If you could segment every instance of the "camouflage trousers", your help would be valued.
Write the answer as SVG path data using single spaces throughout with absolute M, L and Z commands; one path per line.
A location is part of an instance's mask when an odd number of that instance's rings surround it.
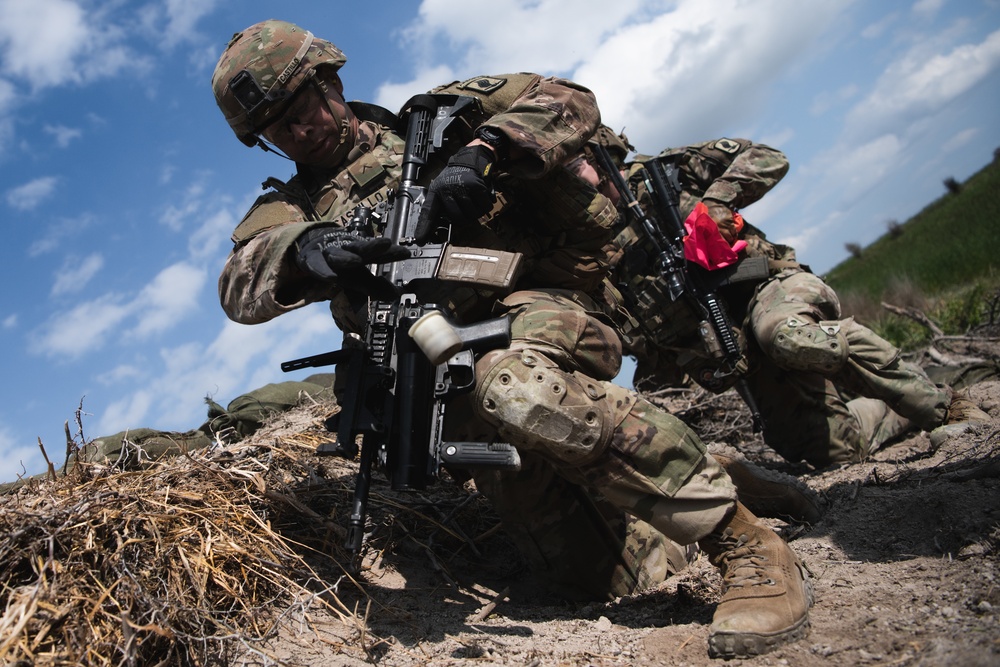
M 612 381 L 621 367 L 621 343 L 613 328 L 603 322 L 597 305 L 581 293 L 550 290 L 513 293 L 503 302 L 512 318 L 512 346 L 489 352 L 478 361 L 476 390 L 465 402 L 472 419 L 462 420 L 463 437 L 496 438 L 513 443 L 522 455 L 525 466 L 518 473 L 482 472 L 475 476 L 478 488 L 491 500 L 517 543 L 535 564 L 546 570 L 561 589 L 574 588 L 589 596 L 617 596 L 660 581 L 675 570 L 686 552 L 677 545 L 691 545 L 718 526 L 736 499 L 733 484 L 693 431 L 678 419 Z
M 951 388 L 935 384 L 920 367 L 902 359 L 897 348 L 851 318 L 842 318 L 839 300 L 834 290 L 812 273 L 790 268 L 763 284 L 758 290 L 748 309 L 750 373 L 746 379 L 766 422 L 764 441 L 789 461 L 804 460 L 820 468 L 835 463 L 859 461 L 885 443 L 913 429 L 931 430 L 944 422 L 951 397 Z M 796 335 L 807 342 L 791 345 L 781 338 Z

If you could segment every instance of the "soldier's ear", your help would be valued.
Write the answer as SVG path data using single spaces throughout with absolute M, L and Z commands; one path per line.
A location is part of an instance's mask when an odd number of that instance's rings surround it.
M 341 79 L 338 74 L 334 74 L 330 83 L 331 83 L 336 91 L 343 97 L 344 87 Z

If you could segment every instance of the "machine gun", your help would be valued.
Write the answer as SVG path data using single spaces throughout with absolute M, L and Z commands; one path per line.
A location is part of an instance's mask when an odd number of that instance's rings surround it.
M 593 149 L 602 167 L 627 205 L 627 211 L 638 221 L 655 251 L 655 266 L 666 284 L 671 301 L 685 299 L 700 317 L 699 334 L 707 352 L 719 365 L 713 370 L 705 369 L 703 376 L 696 379 L 706 387 L 725 386 L 730 380 L 750 410 L 754 432 L 764 429 L 764 421 L 744 377 L 748 365 L 724 302 L 712 287 L 704 269 L 687 261 L 684 254 L 684 239 L 686 232 L 679 208 L 679 195 L 681 188 L 675 164 L 658 159 L 652 159 L 644 163 L 644 180 L 657 214 L 655 219 L 646 214 L 604 146 L 596 144 Z
M 376 209 L 358 206 L 347 228 L 359 237 L 384 236 L 410 251 L 410 257 L 373 266 L 363 274 L 368 301 L 367 327 L 360 337 L 345 337 L 343 349 L 282 363 L 283 372 L 336 363 L 341 411 L 329 419 L 326 428 L 337 433 L 337 442 L 318 446 L 317 454 L 355 458 L 360 450 L 360 468 L 357 474 L 346 544 L 356 568 L 363 540 L 372 467 L 383 469 L 394 490 L 421 490 L 438 475 L 440 467 L 517 469 L 521 463 L 516 450 L 509 443 L 457 442 L 444 440 L 444 418 L 448 400 L 475 388 L 475 353 L 510 345 L 510 324 L 506 316 L 461 327 L 453 323 L 443 307 L 420 301 L 420 288 L 434 281 L 458 282 L 502 290 L 513 285 L 520 263 L 520 254 L 474 248 L 460 248 L 449 243 L 450 225 L 420 217 L 427 188 L 416 183 L 429 158 L 449 141 L 446 131 L 454 121 L 480 104 L 475 98 L 452 95 L 418 95 L 402 108 L 407 126 L 401 185 Z

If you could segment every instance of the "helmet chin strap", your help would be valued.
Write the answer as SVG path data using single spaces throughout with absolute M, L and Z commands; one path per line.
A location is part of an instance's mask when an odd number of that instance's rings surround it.
M 286 155 L 275 146 L 266 141 L 261 137 L 257 135 L 257 146 L 266 152 L 272 153 L 289 161 L 294 161 Z
M 340 133 L 337 147 L 334 151 L 334 157 L 343 152 L 344 147 L 347 145 L 352 133 L 352 129 L 350 120 L 347 115 L 340 115 L 331 103 L 328 94 L 329 87 L 327 82 L 318 77 L 311 82 L 316 85 L 327 108 L 331 116 L 337 123 L 340 127 Z M 345 100 L 343 108 L 347 108 Z

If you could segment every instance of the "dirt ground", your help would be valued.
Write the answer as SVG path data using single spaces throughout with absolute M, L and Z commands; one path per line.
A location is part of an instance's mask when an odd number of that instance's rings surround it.
M 811 570 L 816 602 L 810 613 L 812 630 L 804 640 L 763 656 L 726 663 L 753 665 L 805 665 L 994 666 L 1000 659 L 1000 382 L 983 382 L 971 389 L 993 420 L 947 440 L 935 451 L 926 432 L 917 434 L 878 452 L 867 462 L 817 474 L 787 464 L 757 440 L 740 442 L 749 457 L 772 469 L 794 473 L 826 500 L 828 510 L 816 525 L 799 525 L 769 520 Z M 365 560 L 363 595 L 342 584 L 337 592 L 346 605 L 354 604 L 368 624 L 348 630 L 338 620 L 315 618 L 271 644 L 272 656 L 288 664 L 320 666 L 376 664 L 388 667 L 416 666 L 523 665 L 535 667 L 671 665 L 697 667 L 723 663 L 707 656 L 707 634 L 719 592 L 719 577 L 703 556 L 659 588 L 607 603 L 571 604 L 545 595 L 500 535 L 483 541 L 477 554 L 435 538 L 436 530 L 413 530 L 380 543 L 391 546 Z M 485 509 L 480 507 L 463 529 L 476 536 Z
M 535 667 L 705 666 L 724 664 L 707 656 L 707 637 L 721 580 L 703 555 L 658 588 L 604 603 L 570 603 L 547 594 L 503 533 L 488 503 L 471 488 L 443 481 L 422 492 L 392 492 L 379 473 L 374 476 L 361 572 L 354 578 L 344 568 L 343 537 L 357 464 L 338 458 L 312 455 L 327 410 L 318 404 L 285 414 L 239 445 L 157 464 L 142 472 L 89 470 L 79 478 L 32 484 L 0 500 L 0 575 L 0 663 L 11 665 L 246 665 L 302 667 L 523 666 Z M 823 498 L 827 512 L 813 526 L 769 519 L 811 571 L 815 597 L 807 638 L 756 658 L 725 662 L 734 665 L 803 665 L 994 666 L 1000 658 L 1000 381 L 973 384 L 971 392 L 993 419 L 932 447 L 928 433 L 918 433 L 875 454 L 870 461 L 820 473 L 785 463 L 751 433 L 739 402 L 733 396 L 677 395 L 656 398 L 699 430 L 706 442 L 739 446 L 751 460 L 776 471 L 794 474 Z

